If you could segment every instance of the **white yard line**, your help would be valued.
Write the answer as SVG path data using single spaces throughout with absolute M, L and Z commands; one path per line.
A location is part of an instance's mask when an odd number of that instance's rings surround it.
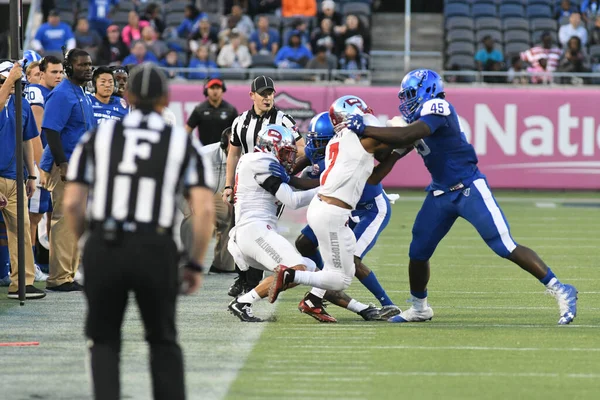
M 562 352 L 600 352 L 600 348 L 580 348 L 574 347 L 554 348 L 532 347 L 505 347 L 483 346 L 429 346 L 407 345 L 369 345 L 369 350 L 419 350 L 442 351 L 450 350 L 461 351 L 505 351 L 509 352 L 513 351 L 518 352 L 533 352 L 540 351 L 547 352 L 551 351 Z M 344 350 L 351 350 L 355 349 L 355 346 L 340 345 L 327 345 L 322 343 L 317 347 L 320 349 L 322 348 Z M 286 347 L 293 349 L 311 348 L 315 349 L 315 345 L 292 344 Z
M 558 373 L 516 372 L 484 372 L 452 371 L 448 372 L 428 371 L 363 371 L 359 374 L 361 378 L 367 378 L 370 376 L 411 376 L 466 377 L 522 377 L 526 378 L 533 377 L 563 378 L 582 379 L 595 379 L 600 378 L 600 374 L 590 373 L 583 374 L 573 373 Z M 329 371 L 325 372 L 319 371 L 294 371 L 295 376 L 321 376 L 325 375 L 329 379 L 328 375 L 343 374 L 352 375 L 341 371 Z M 290 373 L 283 371 L 268 372 L 272 375 L 284 375 Z

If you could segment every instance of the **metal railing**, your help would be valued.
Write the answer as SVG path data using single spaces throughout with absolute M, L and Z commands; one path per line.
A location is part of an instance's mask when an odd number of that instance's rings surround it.
M 443 78 L 447 81 L 455 83 L 478 84 L 494 84 L 498 83 L 513 84 L 507 80 L 511 76 L 518 79 L 522 78 L 526 78 L 529 84 L 534 84 L 537 86 L 568 85 L 600 85 L 600 72 L 584 72 L 578 73 L 556 72 L 529 72 L 523 71 L 512 73 L 505 71 L 479 71 L 465 70 L 457 71 L 445 70 L 440 72 Z M 534 82 L 536 77 L 541 82 Z M 501 78 L 496 80 L 492 78 Z

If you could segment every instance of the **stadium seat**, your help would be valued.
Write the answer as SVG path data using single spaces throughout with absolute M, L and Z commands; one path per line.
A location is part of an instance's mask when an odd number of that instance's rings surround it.
M 460 3 L 469 5 L 473 3 L 474 0 L 445 0 L 444 2 L 444 6 L 446 6 L 450 4 Z
M 504 55 L 504 47 L 502 44 L 496 43 L 494 47 L 494 49 L 499 51 L 500 53 Z M 476 49 L 477 53 L 480 50 L 484 49 L 484 47 L 482 43 L 479 43 Z
M 505 54 L 508 62 L 511 56 L 518 55 L 522 52 L 527 51 L 530 47 L 530 45 L 526 43 L 520 42 L 509 42 L 511 43 L 506 43 L 505 48 Z
M 538 31 L 534 31 L 531 35 L 531 43 L 536 44 L 540 43 L 541 39 L 541 35 L 547 30 L 540 30 Z M 551 31 L 550 34 L 552 37 L 554 44 L 556 45 L 559 43 L 558 38 L 557 32 Z
M 569 16 L 563 16 L 559 18 L 558 23 L 559 26 L 566 25 L 570 23 L 569 18 Z
M 446 22 L 446 26 L 445 26 L 447 30 L 456 29 L 474 29 L 474 26 L 473 19 L 469 17 L 456 16 L 458 17 L 452 17 L 447 19 Z
M 468 4 L 458 3 L 451 3 L 446 6 L 444 10 L 444 15 L 446 18 L 454 16 L 471 16 L 470 7 Z
M 477 19 L 475 22 L 475 26 L 476 30 L 485 29 L 491 29 L 502 30 L 502 27 L 501 20 L 497 18 L 493 17 L 484 17 Z
M 592 57 L 600 57 L 600 45 L 591 45 L 589 49 L 589 55 Z
M 181 23 L 185 18 L 185 14 L 181 11 L 173 11 L 165 15 L 165 24 L 169 27 L 175 27 L 180 25 Z
M 453 66 L 456 65 L 465 70 L 475 70 L 475 61 L 472 56 L 464 55 L 456 55 L 449 57 L 446 63 L 446 68 L 449 69 Z
M 523 18 L 525 15 L 525 7 L 515 4 L 501 4 L 499 8 L 499 16 L 503 19 L 511 17 L 518 17 Z
M 475 47 L 473 43 L 469 42 L 451 42 L 448 46 L 446 50 L 446 55 L 451 56 L 460 54 L 474 56 L 475 52 Z
M 489 35 L 490 36 L 494 39 L 496 43 L 500 44 L 503 43 L 503 37 L 501 32 L 497 30 L 491 29 L 483 29 L 476 32 L 475 38 L 477 42 L 481 42 L 481 41 L 484 37 Z
M 497 14 L 497 9 L 495 5 L 489 4 L 481 4 L 478 2 L 472 6 L 471 10 L 471 14 L 475 20 L 482 17 L 495 17 Z
M 474 42 L 475 39 L 474 34 L 472 30 L 460 29 L 455 29 L 447 32 L 446 37 L 446 41 L 449 42 L 459 41 Z
M 211 25 L 212 26 L 218 28 L 216 29 L 221 29 L 222 15 L 215 13 L 207 13 L 207 18 Z
M 518 42 L 530 44 L 530 35 L 528 32 L 521 30 L 509 30 L 504 32 L 504 39 L 505 43 L 509 43 Z
M 364 3 L 356 2 L 349 2 L 351 3 L 346 3 L 342 5 L 342 14 L 345 15 L 351 14 L 360 15 L 364 15 L 370 18 L 371 14 L 371 9 L 369 5 Z
M 171 1 L 163 5 L 163 9 L 166 15 L 172 12 L 182 12 L 184 11 L 186 6 L 191 3 L 188 1 Z
M 552 11 L 549 5 L 544 5 L 537 4 L 529 6 L 528 5 L 526 12 L 526 16 L 528 19 L 539 18 L 552 18 Z
M 528 6 L 533 5 L 537 5 L 552 6 L 553 1 L 551 0 L 525 0 L 525 2 Z M 556 3 L 556 7 L 560 7 L 560 0 L 559 0 L 554 3 Z M 575 5 L 573 0 L 571 0 L 571 6 Z
M 72 26 L 74 23 L 74 13 L 71 11 L 60 11 L 59 14 L 61 22 L 63 22 L 70 26 Z
M 275 58 L 271 55 L 261 54 L 257 54 L 253 56 L 252 57 L 252 63 L 251 68 L 275 68 Z
M 187 52 L 188 50 L 188 40 L 183 38 L 175 38 L 167 40 L 167 45 L 169 48 L 178 52 Z
M 501 0 L 501 3 L 504 4 L 509 4 L 525 6 L 527 4 L 527 0 Z
M 118 10 L 112 18 L 112 23 L 122 28 L 128 24 L 128 11 L 124 11 Z
M 121 1 L 120 3 L 119 1 L 118 9 L 121 11 L 130 11 L 135 10 L 135 3 L 134 5 L 133 1 Z
M 558 31 L 558 26 L 557 21 L 553 19 L 543 18 L 538 18 L 530 20 L 531 30 L 541 30 Z
M 505 31 L 510 30 L 522 30 L 528 32 L 529 32 L 529 21 L 526 19 L 522 18 L 510 17 L 512 18 L 508 18 L 503 21 L 503 27 Z
M 272 28 L 278 31 L 278 33 L 281 27 L 281 17 L 278 16 L 273 14 L 264 14 L 262 15 L 258 15 L 254 17 L 254 24 L 256 25 L 260 16 L 266 16 L 268 19 L 270 28 Z

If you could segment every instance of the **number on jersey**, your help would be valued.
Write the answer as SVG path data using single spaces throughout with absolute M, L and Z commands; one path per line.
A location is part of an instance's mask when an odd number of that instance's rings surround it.
M 420 139 L 413 144 L 417 152 L 422 156 L 426 156 L 430 154 L 431 152 L 430 148 L 427 145 L 423 139 Z
M 430 115 L 434 115 L 449 116 L 451 112 L 449 104 L 445 100 L 441 99 L 432 99 L 425 102 L 422 107 L 421 116 Z
M 329 165 L 327 169 L 325 170 L 321 176 L 321 185 L 324 185 L 326 181 L 328 175 L 334 165 L 336 160 L 339 153 L 339 142 L 336 142 L 331 144 L 327 150 L 328 150 L 328 157 Z

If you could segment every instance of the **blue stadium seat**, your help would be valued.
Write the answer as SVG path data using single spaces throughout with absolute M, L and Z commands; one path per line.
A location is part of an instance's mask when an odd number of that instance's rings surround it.
M 530 47 L 531 46 L 527 43 L 519 42 L 513 42 L 509 43 L 505 43 L 505 54 L 508 62 L 511 56 L 518 55 L 522 52 L 527 51 Z
M 449 42 L 459 41 L 474 42 L 475 39 L 474 34 L 472 30 L 462 29 L 454 29 L 448 31 L 446 37 L 446 41 Z
M 504 42 L 502 33 L 498 30 L 490 29 L 483 29 L 476 32 L 475 38 L 477 42 L 481 42 L 484 37 L 489 35 L 490 36 L 494 39 L 496 43 L 500 44 Z
M 450 57 L 449 57 L 446 63 L 446 68 L 449 69 L 455 65 L 459 66 L 462 70 L 476 70 L 474 57 L 466 55 L 455 55 Z
M 531 30 L 541 30 L 558 31 L 558 24 L 556 20 L 548 18 L 535 18 L 535 19 L 530 20 Z
M 185 18 L 185 16 L 183 12 L 179 11 L 171 11 L 170 13 L 166 14 L 165 19 L 165 24 L 169 27 L 178 27 Z
M 525 15 L 525 8 L 522 6 L 514 4 L 501 4 L 499 8 L 499 16 L 503 19 L 511 17 L 518 17 L 523 18 Z
M 478 2 L 472 6 L 471 10 L 471 14 L 475 20 L 482 17 L 495 17 L 497 14 L 497 9 L 495 5 L 491 4 L 481 4 Z
M 474 22 L 472 18 L 468 17 L 456 16 L 458 17 L 452 17 L 447 19 L 445 27 L 447 30 L 463 28 L 461 29 L 474 29 Z
M 468 4 L 458 3 L 453 3 L 447 5 L 444 10 L 444 15 L 446 18 L 454 16 L 470 16 L 471 14 L 470 7 Z
M 542 5 L 536 4 L 527 7 L 526 14 L 527 18 L 531 19 L 536 18 L 552 18 L 552 11 L 550 6 L 548 5 Z
M 460 54 L 474 56 L 475 52 L 475 45 L 471 42 L 451 42 L 448 46 L 445 53 L 449 56 Z
M 477 30 L 484 29 L 491 29 L 502 30 L 502 27 L 501 20 L 497 18 L 493 17 L 484 17 L 477 19 L 475 22 L 475 27 Z
M 511 43 L 518 42 L 530 44 L 530 35 L 528 32 L 521 30 L 509 30 L 504 32 L 504 39 L 505 43 Z
M 510 17 L 512 18 L 508 18 L 503 21 L 503 27 L 505 31 L 508 30 L 522 30 L 528 32 L 529 32 L 530 28 L 529 26 L 529 22 L 527 19 L 518 17 Z

